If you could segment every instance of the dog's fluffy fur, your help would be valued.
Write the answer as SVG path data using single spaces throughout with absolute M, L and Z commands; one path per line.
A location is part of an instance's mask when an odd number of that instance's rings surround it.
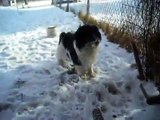
M 97 27 L 93 25 L 82 25 L 84 26 L 80 26 L 75 33 L 69 33 L 71 32 L 65 33 L 63 32 L 60 34 L 59 43 L 57 50 L 57 59 L 59 64 L 64 67 L 70 67 L 67 63 L 66 61 L 71 60 L 74 66 L 77 73 L 77 74 L 82 75 L 86 74 L 87 72 L 90 76 L 94 76 L 93 64 L 97 61 L 96 60 L 98 49 L 99 44 L 101 40 L 101 35 Z

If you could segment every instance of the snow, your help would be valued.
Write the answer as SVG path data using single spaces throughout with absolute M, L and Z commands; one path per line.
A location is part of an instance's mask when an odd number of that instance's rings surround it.
M 136 70 L 130 66 L 134 63 L 134 58 L 132 53 L 128 53 L 117 45 L 109 42 L 101 30 L 102 38 L 99 54 L 95 68 L 97 70 L 97 74 L 95 78 L 85 80 L 80 78 L 75 74 L 67 74 L 65 69 L 58 65 L 55 56 L 57 46 L 60 32 L 65 32 L 74 31 L 80 26 L 81 22 L 74 14 L 65 12 L 57 7 L 51 6 L 45 6 L 47 7 L 42 7 L 19 9 L 12 7 L 0 7 L 0 83 L 0 120 L 93 120 L 92 115 L 93 108 L 100 107 L 105 120 L 159 120 L 160 115 L 158 111 L 160 110 L 159 106 L 150 106 L 145 103 L 144 97 L 140 90 L 139 86 L 140 82 L 137 78 L 137 70 Z M 53 38 L 47 38 L 46 29 L 51 26 L 56 26 L 56 31 L 57 35 Z M 152 88 L 150 84 L 148 84 L 148 91 Z M 3 110 L 2 106 L 7 106 Z
M 102 21 L 104 21 L 115 26 L 119 26 L 124 18 L 126 17 L 126 12 L 122 14 L 122 12 L 121 12 L 124 7 L 124 5 L 122 8 L 122 3 L 124 4 L 129 1 L 127 0 L 91 0 L 90 3 L 90 7 L 89 12 L 91 16 L 97 20 Z M 81 12 L 86 13 L 87 4 L 87 0 L 82 0 L 84 1 L 79 3 L 73 4 L 71 5 L 71 9 L 73 8 L 76 13 Z

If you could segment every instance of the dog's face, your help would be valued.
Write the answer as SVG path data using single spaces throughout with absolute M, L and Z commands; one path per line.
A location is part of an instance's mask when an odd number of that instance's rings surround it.
M 77 31 L 76 31 L 74 36 L 75 36 L 76 47 L 80 50 L 86 46 L 90 47 L 94 47 L 98 46 L 101 40 L 101 35 L 97 27 L 93 25 L 86 25 L 79 27 Z

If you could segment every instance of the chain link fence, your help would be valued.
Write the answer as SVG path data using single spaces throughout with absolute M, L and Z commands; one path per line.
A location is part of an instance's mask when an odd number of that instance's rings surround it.
M 135 41 L 138 47 L 139 53 L 140 58 L 144 72 L 146 78 L 155 80 L 157 85 L 157 81 L 158 81 L 160 86 L 160 0 L 82 0 L 82 4 L 78 4 L 78 6 L 74 5 L 74 9 L 78 12 L 80 11 L 93 17 L 98 21 L 104 21 L 110 25 L 120 29 L 125 33 L 129 35 L 130 39 Z
M 122 13 L 123 15 L 122 24 L 126 30 L 127 33 L 128 31 L 131 35 L 136 41 L 140 51 L 141 51 L 141 56 L 143 68 L 146 76 L 146 78 L 155 80 L 155 84 L 159 86 L 160 86 L 160 0 L 126 0 L 122 5 Z
M 72 7 L 73 7 L 76 12 L 80 12 L 80 11 L 84 13 L 84 14 L 88 14 L 95 18 L 97 20 L 104 21 L 115 26 L 119 26 L 121 22 L 122 17 L 121 16 L 122 2 L 126 0 L 81 0 L 81 3 L 76 5 L 76 4 L 72 6 L 71 8 L 72 10 Z

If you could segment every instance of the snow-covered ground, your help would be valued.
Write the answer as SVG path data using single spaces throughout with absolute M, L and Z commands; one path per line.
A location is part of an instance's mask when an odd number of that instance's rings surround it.
M 98 72 L 95 78 L 88 80 L 84 80 L 73 74 L 70 75 L 65 72 L 66 70 L 57 65 L 55 55 L 60 32 L 64 31 L 66 32 L 71 31 L 75 31 L 81 23 L 81 22 L 76 16 L 71 13 L 67 13 L 53 6 L 41 7 L 34 8 L 18 9 L 11 7 L 0 7 L 0 120 L 93 120 L 92 115 L 92 110 L 97 107 L 101 109 L 105 120 L 159 120 L 159 106 L 148 106 L 145 102 L 144 96 L 142 94 L 139 87 L 140 82 L 137 79 L 137 70 L 130 67 L 134 62 L 133 54 L 128 53 L 117 45 L 109 42 L 108 41 L 103 33 L 101 31 L 102 37 L 102 41 L 100 45 L 100 49 L 95 68 Z M 50 26 L 56 26 L 57 37 L 52 38 L 47 38 L 46 28 Z M 149 92 L 151 92 L 152 85 L 149 83 L 148 88 Z

